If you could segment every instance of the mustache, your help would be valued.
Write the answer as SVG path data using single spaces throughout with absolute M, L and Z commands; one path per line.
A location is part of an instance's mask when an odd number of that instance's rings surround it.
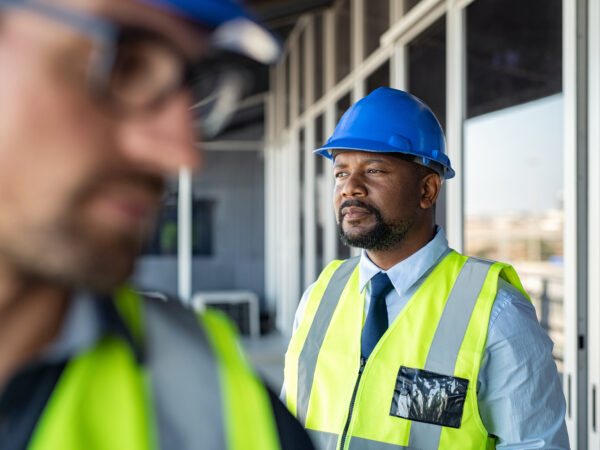
M 166 180 L 161 176 L 151 173 L 133 169 L 116 169 L 112 170 L 107 170 L 94 174 L 86 180 L 85 185 L 75 194 L 74 201 L 75 205 L 83 202 L 105 186 L 115 185 L 130 186 L 142 190 L 151 195 L 160 199 L 165 189 Z
M 338 210 L 338 222 L 342 223 L 342 209 L 349 207 L 359 207 L 367 210 L 376 216 L 379 221 L 382 217 L 380 211 L 371 205 L 365 203 L 361 201 L 356 199 L 348 200 L 343 202 L 340 206 Z

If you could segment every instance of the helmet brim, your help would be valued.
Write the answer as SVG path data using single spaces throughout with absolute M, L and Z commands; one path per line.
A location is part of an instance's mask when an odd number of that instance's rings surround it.
M 409 148 L 402 148 L 381 142 L 364 139 L 354 138 L 343 138 L 333 140 L 325 145 L 313 151 L 313 153 L 318 154 L 332 160 L 334 155 L 334 150 L 359 151 L 385 153 L 400 153 L 413 156 L 417 158 L 424 158 L 423 155 L 413 151 Z M 455 171 L 452 169 L 449 162 L 437 161 L 439 166 L 443 168 L 443 172 L 439 175 L 445 179 L 452 179 L 455 175 Z M 421 165 L 429 166 L 426 163 Z

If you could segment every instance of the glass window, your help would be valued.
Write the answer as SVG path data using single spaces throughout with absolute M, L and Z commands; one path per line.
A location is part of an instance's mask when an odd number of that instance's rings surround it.
M 332 214 L 331 207 L 331 192 L 326 192 L 325 185 L 325 177 L 331 175 L 329 171 L 324 171 L 324 164 L 330 165 L 329 161 L 318 155 L 312 155 L 316 158 L 315 165 L 316 173 L 315 186 L 315 209 L 316 225 L 317 229 L 316 233 L 317 257 L 317 271 L 321 271 L 328 261 L 324 261 L 324 236 L 325 214 Z M 324 144 L 324 117 L 321 115 L 315 119 L 315 142 L 312 148 L 316 149 Z
M 405 15 L 408 11 L 409 11 L 421 1 L 423 0 L 403 0 L 404 10 Z
M 346 111 L 351 105 L 351 96 L 349 92 L 337 102 L 336 107 L 336 120 L 338 121 Z M 350 257 L 350 247 L 346 246 L 340 240 L 338 243 L 338 259 L 346 259 Z M 333 176 L 333 172 L 330 170 L 329 176 Z M 333 211 L 337 215 L 337 211 Z
M 446 117 L 446 30 L 445 17 L 441 17 L 407 45 L 408 69 L 408 91 L 424 101 L 432 110 L 445 129 Z
M 335 77 L 336 83 L 341 80 L 350 73 L 351 57 L 350 13 L 350 4 L 349 0 L 345 0 L 339 4 L 335 11 L 335 30 L 336 40 L 335 53 L 336 57 L 335 70 Z
M 563 286 L 563 215 L 562 195 L 563 187 L 562 165 L 563 157 L 562 40 L 562 5 L 560 0 L 479 0 L 467 7 L 467 119 L 464 125 L 465 156 L 465 247 L 468 254 L 508 262 L 515 267 L 534 303 L 541 323 L 555 343 L 554 354 L 558 367 L 562 372 L 563 346 L 562 290 Z
M 291 93 L 290 84 L 290 59 L 288 53 L 282 63 L 284 66 L 284 87 L 283 91 L 284 97 L 284 107 L 285 127 L 288 127 L 290 124 L 290 97 Z
M 314 66 L 315 70 L 314 81 L 314 90 L 315 100 L 320 99 L 324 92 L 324 53 L 323 49 L 325 44 L 323 41 L 323 29 L 324 25 L 323 14 L 321 13 L 314 16 Z
M 155 230 L 146 244 L 143 253 L 145 255 L 154 255 L 158 256 L 177 255 L 178 249 L 178 211 L 177 190 L 168 192 L 161 206 L 161 210 L 157 219 Z M 214 200 L 194 198 L 192 205 L 192 256 L 209 256 L 213 255 L 213 218 Z
M 408 91 L 423 100 L 433 111 L 445 130 L 446 118 L 446 27 L 445 17 L 441 17 L 407 45 L 408 73 Z M 436 223 L 445 228 L 446 205 L 445 192 L 445 183 L 443 183 L 436 206 Z
M 365 2 L 365 55 L 367 56 L 379 47 L 379 40 L 382 34 L 389 28 L 390 20 L 390 4 L 389 0 L 369 0 Z
M 373 72 L 366 80 L 366 90 L 367 94 L 380 87 L 388 87 L 390 84 L 390 64 L 388 60 Z

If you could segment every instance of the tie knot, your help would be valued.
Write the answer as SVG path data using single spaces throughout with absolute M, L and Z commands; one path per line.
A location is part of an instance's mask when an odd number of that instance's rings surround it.
M 393 286 L 389 277 L 386 273 L 380 272 L 371 279 L 371 298 L 373 299 L 381 297 L 386 295 L 393 287 Z

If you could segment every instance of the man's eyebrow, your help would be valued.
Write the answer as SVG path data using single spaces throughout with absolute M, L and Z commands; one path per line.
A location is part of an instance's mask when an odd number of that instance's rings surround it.
M 376 162 L 385 163 L 390 162 L 387 160 L 382 158 L 372 157 L 374 158 L 369 158 L 363 161 L 366 163 L 371 163 Z

